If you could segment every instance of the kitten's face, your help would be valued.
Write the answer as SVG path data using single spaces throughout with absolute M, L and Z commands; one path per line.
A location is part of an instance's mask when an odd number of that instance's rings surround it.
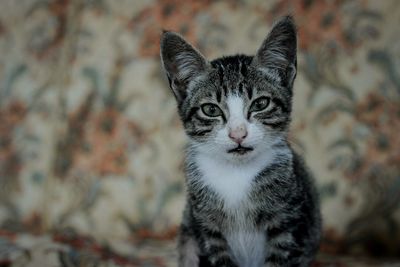
M 285 138 L 290 118 L 292 86 L 296 71 L 296 40 L 294 26 L 290 18 L 286 18 L 277 24 L 266 39 L 255 57 L 243 56 L 224 57 L 210 62 L 206 61 L 203 56 L 187 43 L 178 35 L 168 32 L 164 34 L 161 45 L 161 55 L 172 89 L 177 99 L 180 115 L 187 134 L 190 138 L 192 146 L 199 152 L 207 154 L 211 157 L 222 158 L 236 162 L 245 162 L 268 150 L 275 144 Z
M 186 132 L 198 150 L 213 156 L 222 157 L 231 160 L 239 159 L 241 160 L 250 159 L 260 153 L 269 149 L 272 144 L 280 140 L 285 134 L 290 117 L 290 95 L 286 89 L 282 87 L 276 81 L 266 79 L 263 73 L 251 65 L 252 57 L 239 56 L 214 60 L 211 64 L 212 68 L 201 77 L 189 84 L 190 90 L 188 95 L 179 107 Z

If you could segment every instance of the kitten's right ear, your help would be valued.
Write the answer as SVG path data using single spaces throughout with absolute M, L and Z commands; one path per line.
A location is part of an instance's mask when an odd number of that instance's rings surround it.
M 187 88 L 190 81 L 204 73 L 208 67 L 208 63 L 204 57 L 197 50 L 184 40 L 181 36 L 176 33 L 164 31 L 161 38 L 160 49 L 161 59 L 172 90 L 179 103 L 188 95 Z
M 282 85 L 291 89 L 297 72 L 297 63 L 296 54 L 297 46 L 296 27 L 293 18 L 290 16 L 286 16 L 274 24 L 273 28 L 264 41 L 253 60 L 253 64 L 258 68 L 276 77 Z

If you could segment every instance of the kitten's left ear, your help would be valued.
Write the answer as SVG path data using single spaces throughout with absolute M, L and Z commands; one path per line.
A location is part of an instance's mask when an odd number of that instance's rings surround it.
M 297 72 L 297 64 L 296 53 L 297 47 L 296 28 L 292 16 L 286 16 L 277 22 L 262 44 L 253 60 L 254 65 L 261 70 L 279 81 L 281 85 L 286 87 L 291 88 Z
M 161 39 L 160 48 L 161 59 L 170 84 L 170 86 L 178 102 L 181 103 L 183 99 L 185 99 L 188 94 L 188 84 L 197 77 L 204 74 L 209 64 L 207 60 L 192 46 L 182 38 L 179 34 L 165 31 L 163 34 Z

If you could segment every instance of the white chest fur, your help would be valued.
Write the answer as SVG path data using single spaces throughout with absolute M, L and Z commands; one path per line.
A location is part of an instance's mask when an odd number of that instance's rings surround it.
M 263 231 L 237 229 L 237 231 L 233 231 L 227 234 L 226 235 L 227 241 L 229 245 L 231 255 L 233 257 L 240 267 L 262 267 L 264 264 L 266 253 L 266 233 Z
M 275 155 L 274 153 L 265 153 L 265 154 L 246 164 L 236 164 L 217 160 L 206 155 L 198 154 L 196 158 L 196 163 L 202 175 L 201 177 L 202 181 L 216 192 L 224 201 L 224 206 L 227 210 L 232 209 L 236 210 L 238 206 L 244 204 L 251 189 L 252 183 L 257 174 L 265 168 L 269 164 L 271 163 Z
M 275 154 L 266 154 L 245 165 L 235 165 L 227 163 L 224 164 L 214 159 L 204 156 L 199 155 L 196 160 L 197 165 L 202 173 L 203 182 L 211 187 L 223 200 L 226 211 L 235 215 L 235 222 L 225 232 L 231 255 L 233 256 L 240 267 L 261 267 L 264 263 L 266 252 L 266 233 L 252 227 L 248 227 L 252 224 L 246 220 L 248 219 L 245 214 L 247 208 L 252 205 L 248 201 L 248 195 L 251 190 L 253 180 L 260 171 L 272 162 Z
M 202 174 L 203 182 L 212 188 L 224 201 L 225 206 L 227 209 L 232 208 L 236 208 L 246 197 L 250 189 L 251 183 L 257 173 L 257 171 L 253 169 L 244 167 L 242 168 L 217 162 L 213 159 L 199 156 L 197 163 Z

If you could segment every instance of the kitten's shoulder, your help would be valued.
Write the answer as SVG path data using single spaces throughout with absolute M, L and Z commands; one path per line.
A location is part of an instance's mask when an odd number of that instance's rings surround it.
M 301 154 L 297 152 L 292 148 L 290 147 L 291 152 L 292 156 L 292 160 L 293 168 L 295 174 L 300 177 L 304 177 L 308 179 L 312 179 L 310 170 L 309 169 L 304 158 Z
M 304 185 L 303 190 L 305 190 L 309 196 L 311 201 L 317 206 L 319 205 L 319 195 L 316 186 L 314 177 L 311 171 L 308 167 L 304 158 L 300 154 L 296 152 L 292 149 L 293 157 L 293 169 L 295 177 Z

